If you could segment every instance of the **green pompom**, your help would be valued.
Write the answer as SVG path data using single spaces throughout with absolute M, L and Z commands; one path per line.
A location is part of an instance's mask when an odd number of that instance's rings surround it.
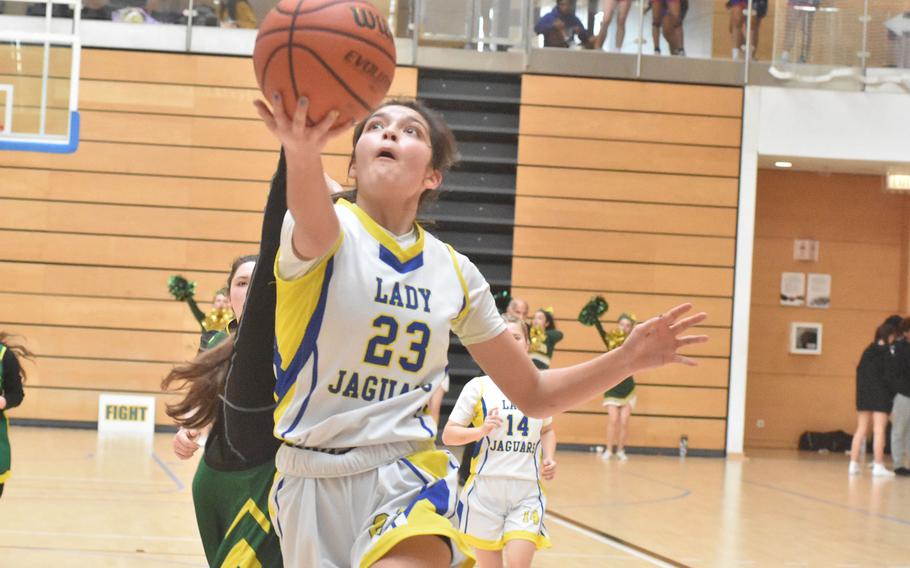
M 578 317 L 578 321 L 584 325 L 589 326 L 596 326 L 600 318 L 608 309 L 608 302 L 601 296 L 596 296 L 591 299 L 582 309 Z
M 178 301 L 185 301 L 194 297 L 197 283 L 188 281 L 187 279 L 180 275 L 174 275 L 169 278 L 168 283 L 168 289 L 171 295 Z

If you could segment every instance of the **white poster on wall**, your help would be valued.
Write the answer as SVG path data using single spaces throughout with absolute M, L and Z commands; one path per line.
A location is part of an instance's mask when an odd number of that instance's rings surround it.
M 829 308 L 831 299 L 831 284 L 832 280 L 830 274 L 809 273 L 808 277 L 806 299 L 808 307 L 815 308 Z
M 98 432 L 141 432 L 150 433 L 154 432 L 155 418 L 155 398 L 150 396 L 125 395 L 110 393 L 103 393 L 99 395 L 98 426 Z
M 781 282 L 780 299 L 781 305 L 788 306 L 802 306 L 805 301 L 805 288 L 806 284 L 805 273 L 782 272 Z
M 815 240 L 797 239 L 794 242 L 794 260 L 809 262 L 817 262 L 819 255 L 819 241 Z

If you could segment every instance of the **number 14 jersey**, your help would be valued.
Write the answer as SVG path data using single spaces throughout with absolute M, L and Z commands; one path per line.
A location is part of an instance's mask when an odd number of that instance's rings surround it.
M 538 419 L 527 417 L 515 406 L 488 376 L 480 376 L 469 381 L 462 390 L 448 420 L 462 426 L 481 427 L 487 417 L 495 408 L 504 424 L 477 442 L 471 461 L 471 476 L 500 477 L 539 482 L 541 461 L 541 431 L 552 422 L 552 418 Z

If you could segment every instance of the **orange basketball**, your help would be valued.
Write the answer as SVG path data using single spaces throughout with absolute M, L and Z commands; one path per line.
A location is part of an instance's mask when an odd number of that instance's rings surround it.
M 385 18 L 372 3 L 365 0 L 281 0 L 263 20 L 258 33 L 253 55 L 254 66 L 259 86 L 268 101 L 272 102 L 272 93 L 280 91 L 288 116 L 292 117 L 300 96 L 309 98 L 308 125 L 318 122 L 333 108 L 341 112 L 336 124 L 359 120 L 365 117 L 382 102 L 391 84 L 395 72 L 396 54 L 393 36 Z

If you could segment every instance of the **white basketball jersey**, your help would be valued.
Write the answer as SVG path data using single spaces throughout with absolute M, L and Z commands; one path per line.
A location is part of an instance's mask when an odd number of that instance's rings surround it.
M 338 241 L 327 257 L 314 264 L 306 274 L 294 280 L 283 280 L 277 268 L 276 346 L 275 351 L 276 388 L 275 435 L 286 442 L 302 447 L 341 448 L 405 441 L 435 439 L 436 426 L 425 408 L 431 394 L 447 376 L 449 333 L 454 330 L 466 344 L 492 339 L 505 329 L 487 285 L 474 265 L 468 259 L 417 226 L 417 242 L 405 250 L 358 206 L 342 200 L 334 206 L 342 229 Z M 282 247 L 291 247 L 283 235 Z
M 552 422 L 552 418 L 538 419 L 525 416 L 505 395 L 489 376 L 481 376 L 471 380 L 464 387 L 449 418 L 453 423 L 466 426 L 480 427 L 493 409 L 497 409 L 504 424 L 477 442 L 471 461 L 471 476 L 500 477 L 534 481 L 538 481 L 541 464 L 541 430 Z

